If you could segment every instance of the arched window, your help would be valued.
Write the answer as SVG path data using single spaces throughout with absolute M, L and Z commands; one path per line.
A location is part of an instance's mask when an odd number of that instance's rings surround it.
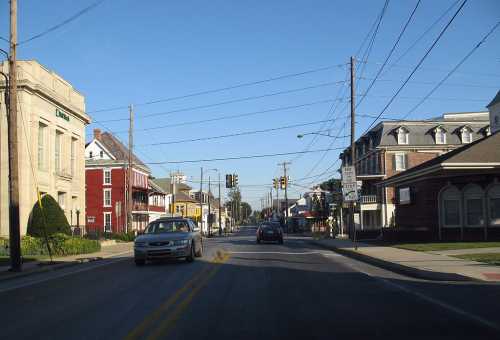
M 460 129 L 461 134 L 461 139 L 463 144 L 467 144 L 472 142 L 473 140 L 472 134 L 472 130 L 470 127 L 466 126 L 465 126 Z
M 435 135 L 435 143 L 438 144 L 446 144 L 446 130 L 445 130 L 441 127 L 436 127 L 434 131 Z
M 404 127 L 399 127 L 396 132 L 397 134 L 397 140 L 398 144 L 409 144 L 409 130 Z
M 457 227 L 461 225 L 461 208 L 460 210 L 461 195 L 460 191 L 454 186 L 450 186 L 442 192 L 440 196 L 440 207 L 442 219 L 443 226 L 448 227 Z
M 464 201 L 465 215 L 465 224 L 468 226 L 483 226 L 485 221 L 484 215 L 484 193 L 482 189 L 479 185 L 474 184 L 470 184 L 465 186 L 463 190 Z
M 488 203 L 488 211 L 489 225 L 494 226 L 500 226 L 500 184 L 497 183 L 490 187 L 488 191 L 487 197 Z
M 91 150 L 89 153 L 89 158 L 93 158 L 93 153 Z

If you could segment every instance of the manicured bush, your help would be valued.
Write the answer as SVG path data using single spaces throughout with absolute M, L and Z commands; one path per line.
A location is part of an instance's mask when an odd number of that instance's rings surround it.
M 110 239 L 112 239 L 125 242 L 131 242 L 135 240 L 135 234 L 134 232 L 130 232 L 128 233 L 109 233 L 105 234 L 105 238 Z
M 64 212 L 53 197 L 47 194 L 42 197 L 41 202 L 41 208 L 37 200 L 33 208 L 30 215 L 28 224 L 27 233 L 29 236 L 38 237 L 45 237 L 45 232 L 48 237 L 57 233 L 61 233 L 71 235 L 71 229 Z
M 99 241 L 86 239 L 77 237 L 72 237 L 62 233 L 58 233 L 49 237 L 48 240 L 53 256 L 60 256 L 86 254 L 96 252 L 101 249 Z M 34 255 L 49 255 L 47 244 L 44 238 L 41 238 L 29 236 L 24 236 L 21 240 L 21 252 L 23 256 Z M 9 249 L 2 246 L 0 251 L 0 255 L 9 255 Z M 4 241 L 8 246 L 8 240 L 0 241 L 1 246 Z

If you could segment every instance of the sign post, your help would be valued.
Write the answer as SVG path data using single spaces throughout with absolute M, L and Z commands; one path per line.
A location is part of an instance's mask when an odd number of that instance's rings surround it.
M 355 202 L 359 200 L 358 193 L 358 181 L 356 180 L 355 167 L 353 166 L 343 166 L 342 169 L 342 188 L 343 198 L 344 202 L 349 202 L 351 207 L 351 219 L 353 234 L 353 239 L 355 250 L 357 250 L 357 244 L 356 225 L 354 221 L 354 206 Z

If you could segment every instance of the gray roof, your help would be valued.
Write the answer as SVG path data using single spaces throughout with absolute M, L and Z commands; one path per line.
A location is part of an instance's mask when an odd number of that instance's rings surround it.
M 499 90 L 496 95 L 491 102 L 487 105 L 485 106 L 489 108 L 490 107 L 500 102 L 500 90 Z
M 155 178 L 151 180 L 155 182 L 156 186 L 157 185 L 164 191 L 167 193 L 171 193 L 172 192 L 171 183 L 171 179 L 172 178 L 168 177 L 166 178 Z M 183 183 L 176 183 L 176 191 L 190 191 L 192 188 L 190 186 Z
M 166 194 L 165 190 L 164 190 L 152 180 L 149 180 L 148 183 L 151 188 L 152 189 L 157 192 L 164 194 Z
M 472 140 L 474 141 L 487 136 L 486 131 L 489 126 L 489 121 L 488 112 L 463 112 L 459 113 L 446 113 L 439 117 L 427 120 L 411 121 L 406 120 L 394 121 L 382 121 L 362 136 L 356 142 L 357 147 L 364 143 L 367 144 L 372 140 L 373 147 L 383 147 L 398 146 L 396 129 L 403 127 L 409 131 L 409 147 L 414 146 L 427 146 L 436 145 L 434 130 L 438 127 L 443 128 L 446 132 L 446 145 L 462 145 L 461 134 L 460 130 L 464 127 L 469 127 L 472 131 Z M 350 150 L 350 146 L 344 150 L 344 152 Z
M 128 159 L 129 150 L 126 146 L 121 143 L 115 136 L 108 132 L 103 132 L 105 133 L 100 134 L 98 141 L 104 145 L 107 149 L 117 160 L 122 161 L 127 161 L 128 163 L 129 157 Z M 133 152 L 132 154 L 132 162 L 144 168 L 149 172 L 151 172 L 150 168 L 145 165 Z
M 484 138 L 458 148 L 437 157 L 429 160 L 416 166 L 388 178 L 385 182 L 390 183 L 404 182 L 406 178 L 412 177 L 416 178 L 421 171 L 431 168 L 445 165 L 457 167 L 458 170 L 460 165 L 469 166 L 473 166 L 474 165 L 481 166 L 485 164 L 496 165 L 500 164 L 500 131 Z M 484 171 L 483 167 L 476 171 Z

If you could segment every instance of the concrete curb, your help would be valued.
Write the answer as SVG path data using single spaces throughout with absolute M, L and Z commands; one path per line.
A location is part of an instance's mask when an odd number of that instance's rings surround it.
M 91 257 L 79 259 L 71 261 L 64 262 L 59 264 L 43 266 L 37 267 L 34 269 L 21 272 L 17 273 L 0 273 L 0 282 L 8 281 L 32 275 L 40 274 L 59 270 L 86 263 L 99 261 L 128 253 L 131 251 L 127 251 L 100 257 Z
M 385 269 L 396 273 L 415 278 L 436 281 L 482 281 L 475 278 L 470 277 L 454 273 L 447 273 L 430 271 L 407 266 L 373 257 L 353 250 L 350 250 L 324 244 L 314 240 L 310 240 L 311 243 L 320 247 L 331 250 L 342 255 Z

